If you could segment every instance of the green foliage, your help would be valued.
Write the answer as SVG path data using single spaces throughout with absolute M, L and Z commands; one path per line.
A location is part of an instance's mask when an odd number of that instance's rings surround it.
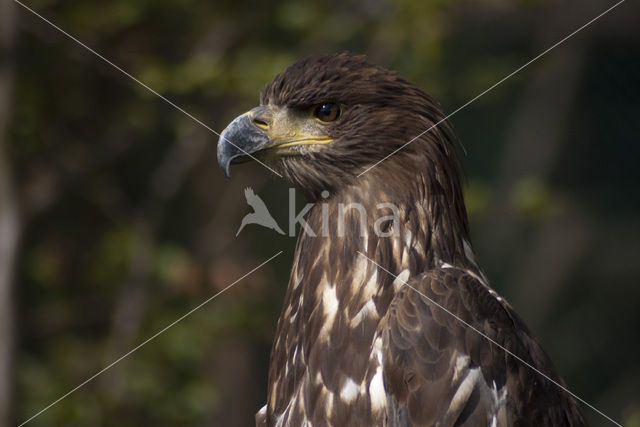
M 534 219 L 542 219 L 541 217 L 548 215 L 551 210 L 560 208 L 558 202 L 553 200 L 553 196 L 549 187 L 542 182 L 540 178 L 534 177 L 524 177 L 514 184 L 511 197 L 515 210 L 522 215 Z

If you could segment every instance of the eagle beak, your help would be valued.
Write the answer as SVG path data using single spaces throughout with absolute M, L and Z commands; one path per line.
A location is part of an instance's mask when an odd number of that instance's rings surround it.
M 222 132 L 218 141 L 217 156 L 219 165 L 227 178 L 230 178 L 230 168 L 231 164 L 241 163 L 252 157 L 252 154 L 269 145 L 271 141 L 269 137 L 261 126 L 262 122 L 256 119 L 259 115 L 257 110 L 263 110 L 265 107 L 258 107 L 233 120 Z
M 282 156 L 300 154 L 301 146 L 327 144 L 334 140 L 326 134 L 326 130 L 307 114 L 294 111 L 286 107 L 261 106 L 253 109 L 237 118 L 227 126 L 220 135 L 218 146 L 218 162 L 225 176 L 230 177 L 230 166 L 258 156 L 262 158 L 276 158 Z

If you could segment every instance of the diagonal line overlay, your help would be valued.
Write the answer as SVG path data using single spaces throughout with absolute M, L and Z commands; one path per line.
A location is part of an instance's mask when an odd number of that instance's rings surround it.
M 487 340 L 494 345 L 498 347 L 514 358 L 551 382 L 555 385 L 611 422 L 619 427 L 623 426 L 595 407 L 574 393 L 564 386 L 533 366 L 473 326 L 453 313 L 445 307 L 435 301 L 405 281 L 401 279 L 396 275 L 370 258 L 360 251 L 357 251 L 357 253 L 396 279 L 400 280 L 402 283 L 438 307 Z
M 21 423 L 18 427 L 22 427 L 64 399 L 114 366 L 171 328 L 207 304 L 242 280 L 250 275 L 280 255 L 284 251 L 280 251 L 233 282 L 217 293 L 212 296 L 171 323 L 114 361 L 72 389 L 26 420 Z
M 108 64 L 112 67 L 143 87 L 194 121 L 219 137 L 222 135 L 196 117 L 172 101 L 117 65 L 81 41 L 23 3 L 18 0 L 13 0 L 18 4 L 28 11 L 42 20 L 58 31 L 72 40 Z M 252 159 L 254 160 L 272 172 L 282 178 L 282 175 L 267 165 L 226 138 L 223 138 L 230 144 Z

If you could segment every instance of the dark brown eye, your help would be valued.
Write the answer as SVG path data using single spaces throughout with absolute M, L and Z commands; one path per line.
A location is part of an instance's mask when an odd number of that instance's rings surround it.
M 341 110 L 340 105 L 333 103 L 323 103 L 316 106 L 313 112 L 314 117 L 324 122 L 330 122 L 336 120 L 340 116 Z

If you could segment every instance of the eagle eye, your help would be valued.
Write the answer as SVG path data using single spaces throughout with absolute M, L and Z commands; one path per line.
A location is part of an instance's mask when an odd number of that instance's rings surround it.
M 313 111 L 313 116 L 321 121 L 325 122 L 329 122 L 334 121 L 339 117 L 341 113 L 341 109 L 339 105 L 334 103 L 324 103 L 316 106 Z

